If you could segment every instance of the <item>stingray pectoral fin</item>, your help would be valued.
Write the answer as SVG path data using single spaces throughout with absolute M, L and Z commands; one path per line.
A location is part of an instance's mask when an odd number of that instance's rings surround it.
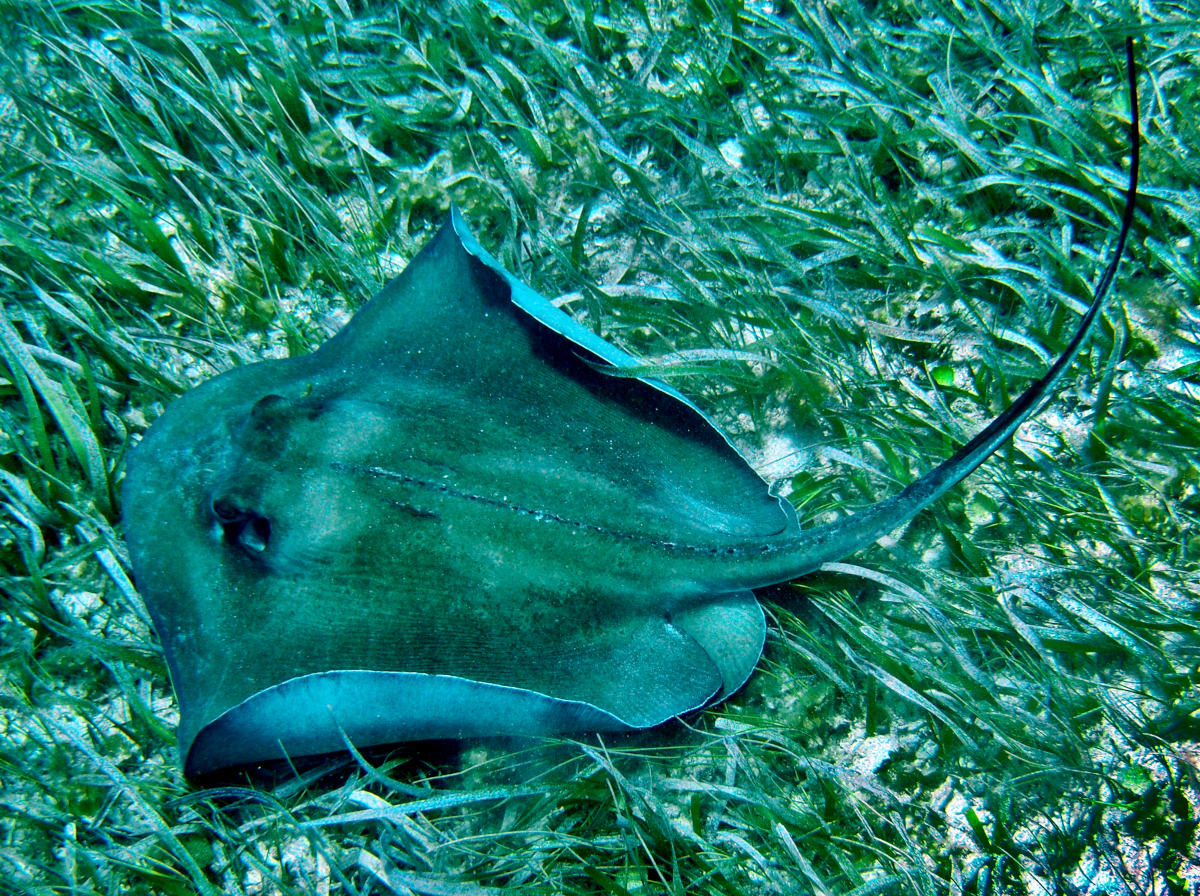
M 761 654 L 765 640 L 766 626 L 764 614 L 754 594 L 749 591 L 739 591 L 718 596 L 708 603 L 676 613 L 671 617 L 674 625 L 687 633 L 700 644 L 720 672 L 722 683 L 719 699 L 723 699 L 739 689 L 750 676 Z
M 193 776 L 230 766 L 260 761 L 320 754 L 344 749 L 343 735 L 358 747 L 415 740 L 505 735 L 546 735 L 576 731 L 621 731 L 631 727 L 609 713 L 585 703 L 553 698 L 523 689 L 482 683 L 452 676 L 413 673 L 346 670 L 300 676 L 254 694 L 203 727 L 189 746 L 183 744 L 185 774 Z
M 233 765 L 343 750 L 343 735 L 359 747 L 416 740 L 494 736 L 539 736 L 575 732 L 623 731 L 654 726 L 736 690 L 751 673 L 766 634 L 763 614 L 749 591 L 721 595 L 700 606 L 674 613 L 669 620 L 651 616 L 617 628 L 577 656 L 560 655 L 562 685 L 588 699 L 560 699 L 532 690 L 486 683 L 454 676 L 404 672 L 344 670 L 302 675 L 257 692 L 201 727 L 190 743 L 180 742 L 185 772 L 190 777 Z

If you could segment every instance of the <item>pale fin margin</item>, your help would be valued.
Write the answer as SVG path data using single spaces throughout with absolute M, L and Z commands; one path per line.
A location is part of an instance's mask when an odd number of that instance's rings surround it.
M 479 682 L 451 676 L 416 673 L 343 670 L 299 676 L 253 695 L 204 726 L 190 744 L 180 744 L 185 774 L 190 777 L 233 765 L 341 751 L 347 738 L 360 746 L 426 739 L 459 739 L 482 736 L 542 736 L 579 731 L 627 731 L 634 727 L 589 704 L 553 698 L 527 690 Z

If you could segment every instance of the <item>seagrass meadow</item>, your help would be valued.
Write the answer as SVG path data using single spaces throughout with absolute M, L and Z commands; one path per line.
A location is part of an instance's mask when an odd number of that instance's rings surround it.
M 195 1 L 0 2 L 0 298 L 0 891 L 39 894 L 679 894 L 1200 893 L 1200 528 L 1200 49 L 1194 4 L 975 0 L 747 0 L 371 3 L 331 0 Z M 814 576 L 760 593 L 770 618 L 766 653 L 745 688 L 715 707 L 636 735 L 410 744 L 184 779 L 175 749 L 177 710 L 161 651 L 131 577 L 122 539 L 120 489 L 128 449 L 180 392 L 233 366 L 312 351 L 403 266 L 457 203 L 481 241 L 508 269 L 700 404 L 808 522 L 825 521 L 894 493 L 973 436 L 1064 348 L 1113 249 L 1130 158 L 1124 38 L 1135 37 L 1143 139 L 1141 188 L 1129 248 L 1102 321 L 1053 403 L 950 496 L 867 550 Z

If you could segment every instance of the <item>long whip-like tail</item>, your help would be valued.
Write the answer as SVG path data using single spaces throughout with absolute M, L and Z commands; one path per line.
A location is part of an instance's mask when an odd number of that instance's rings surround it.
M 1091 303 L 1069 345 L 1045 375 L 1035 382 L 1009 407 L 951 457 L 893 497 L 833 523 L 794 535 L 764 548 L 761 559 L 767 570 L 786 555 L 794 561 L 789 571 L 780 562 L 776 581 L 787 580 L 853 553 L 907 522 L 981 465 L 994 452 L 1049 399 L 1093 329 L 1114 282 L 1132 224 L 1136 205 L 1140 147 L 1139 117 L 1133 39 L 1126 40 L 1126 58 L 1130 98 L 1131 136 L 1131 164 L 1121 225 L 1113 255 L 1096 286 Z

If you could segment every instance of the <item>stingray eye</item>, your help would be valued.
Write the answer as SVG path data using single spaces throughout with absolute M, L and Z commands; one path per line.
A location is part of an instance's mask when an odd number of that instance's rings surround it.
M 271 534 L 271 524 L 267 518 L 251 510 L 240 506 L 229 498 L 221 497 L 212 501 L 212 510 L 221 528 L 224 540 L 231 545 L 236 545 L 252 555 L 261 554 L 266 548 Z

